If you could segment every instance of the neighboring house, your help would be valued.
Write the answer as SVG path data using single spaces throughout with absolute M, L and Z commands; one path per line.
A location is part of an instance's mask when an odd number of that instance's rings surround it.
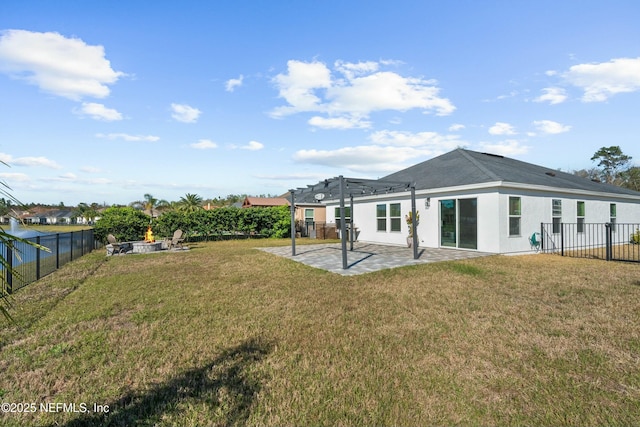
M 47 218 L 47 224 L 75 224 L 77 219 L 74 215 L 73 211 L 69 210 L 55 210 L 48 213 Z
M 242 204 L 242 208 L 263 207 L 288 206 L 289 202 L 286 198 L 282 197 L 267 198 L 259 197 L 250 197 L 246 196 Z
M 640 223 L 640 193 L 630 190 L 501 156 L 459 149 L 450 152 L 387 176 L 379 181 L 408 182 L 415 186 L 416 204 L 419 220 L 417 231 L 419 245 L 425 247 L 447 247 L 482 251 L 492 253 L 514 253 L 531 251 L 529 236 L 541 230 L 541 223 Z M 359 231 L 358 240 L 367 242 L 404 245 L 408 234 L 406 216 L 411 210 L 410 191 L 403 191 L 386 194 L 372 194 L 354 198 L 353 212 L 347 211 Z M 327 222 L 335 222 L 339 217 L 339 201 L 334 199 L 327 202 Z

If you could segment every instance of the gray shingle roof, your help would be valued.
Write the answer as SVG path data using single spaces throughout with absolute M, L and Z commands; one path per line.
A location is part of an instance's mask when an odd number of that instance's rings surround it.
M 586 178 L 501 156 L 462 149 L 457 149 L 387 176 L 381 179 L 396 181 L 409 181 L 415 183 L 416 189 L 419 190 L 470 185 L 500 181 L 508 183 L 516 183 L 528 185 L 545 186 L 566 189 L 629 195 L 640 197 L 640 192 L 635 191 L 612 185 L 592 181 Z

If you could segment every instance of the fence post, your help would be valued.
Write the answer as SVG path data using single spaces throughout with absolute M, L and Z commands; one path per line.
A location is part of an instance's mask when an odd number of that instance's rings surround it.
M 12 287 L 12 280 L 13 258 L 13 253 L 12 248 L 13 242 L 9 240 L 6 244 L 6 260 L 7 264 L 6 273 L 7 293 L 11 295 L 13 290 Z
M 561 256 L 564 256 L 564 223 L 561 222 L 560 225 L 560 229 L 561 247 Z
M 74 232 L 70 232 L 70 261 L 73 261 L 74 259 L 73 249 L 74 245 Z
M 612 257 L 612 236 L 611 234 L 612 228 L 610 223 L 606 223 L 605 225 L 606 251 L 606 259 L 607 261 L 611 261 Z
M 41 259 L 40 250 L 36 248 L 36 280 L 40 279 L 41 268 L 40 263 L 41 265 Z M 40 236 L 36 236 L 36 244 L 40 245 Z
M 545 253 L 544 252 L 545 247 L 544 228 L 544 224 L 542 221 L 540 224 L 540 237 L 541 243 L 540 241 L 541 252 Z
M 60 265 L 59 263 L 60 241 L 60 235 L 58 232 L 56 235 L 56 269 L 59 269 Z

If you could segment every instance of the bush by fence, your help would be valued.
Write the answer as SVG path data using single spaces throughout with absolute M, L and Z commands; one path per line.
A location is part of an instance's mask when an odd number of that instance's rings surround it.
M 203 209 L 193 212 L 170 211 L 163 214 L 153 220 L 152 227 L 155 236 L 162 237 L 171 237 L 176 229 L 182 229 L 186 234 L 188 240 L 217 240 L 229 238 L 233 236 L 241 237 L 245 236 L 277 237 L 275 238 L 290 237 L 291 220 L 290 208 L 285 206 L 263 208 L 244 208 L 227 207 L 210 210 Z M 142 237 L 143 231 L 139 238 L 129 240 L 138 240 Z

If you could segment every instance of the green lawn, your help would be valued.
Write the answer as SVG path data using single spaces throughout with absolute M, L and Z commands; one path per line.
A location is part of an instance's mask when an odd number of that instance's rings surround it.
M 13 299 L 17 324 L 0 329 L 0 403 L 36 403 L 36 413 L 1 413 L 2 425 L 125 426 L 300 425 L 640 425 L 640 265 L 545 255 L 509 257 L 499 256 L 394 269 L 355 277 L 341 277 L 254 249 L 258 246 L 289 244 L 284 240 L 248 240 L 191 244 L 190 252 L 105 257 L 102 249 L 84 257 L 18 292 Z M 109 413 L 93 413 L 94 404 L 109 408 Z

